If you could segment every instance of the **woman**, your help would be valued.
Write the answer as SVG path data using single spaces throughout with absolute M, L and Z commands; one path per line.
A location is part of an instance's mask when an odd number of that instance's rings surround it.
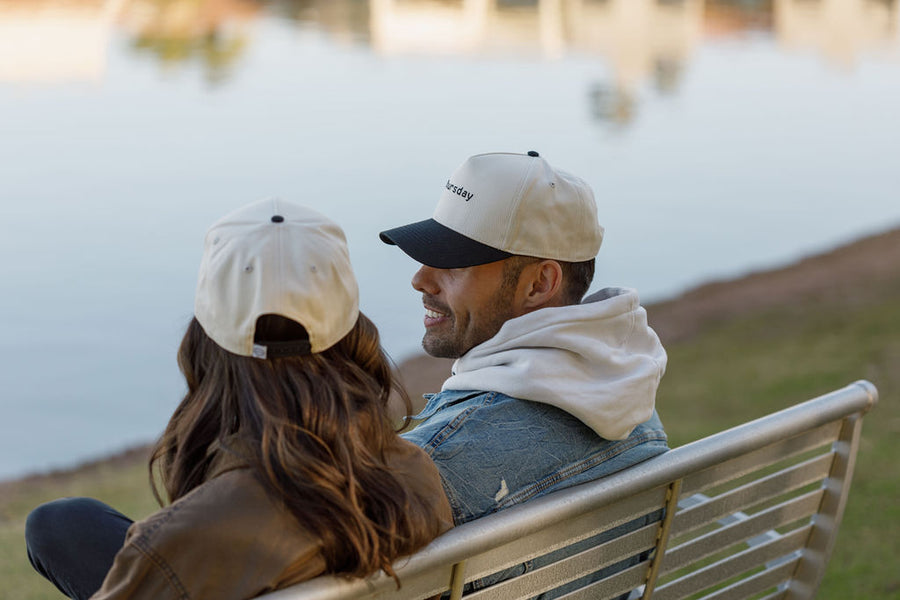
M 171 504 L 136 524 L 96 499 L 64 499 L 38 507 L 29 517 L 25 535 L 32 564 L 68 597 L 100 600 L 180 598 L 245 599 L 326 573 L 362 577 L 381 569 L 393 576 L 392 561 L 416 551 L 452 525 L 452 515 L 436 469 L 422 450 L 397 437 L 386 411 L 390 393 L 397 388 L 373 324 L 358 311 L 358 293 L 342 230 L 314 211 L 280 201 L 256 202 L 221 219 L 207 231 L 193 315 L 177 357 L 188 391 L 152 452 L 150 466 L 154 493 L 162 505 L 156 479 Z

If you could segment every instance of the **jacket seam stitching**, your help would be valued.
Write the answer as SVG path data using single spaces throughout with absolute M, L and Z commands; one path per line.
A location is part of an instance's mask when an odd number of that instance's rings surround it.
M 481 394 L 483 400 L 477 404 L 466 409 L 439 430 L 427 443 L 427 448 L 434 450 L 452 436 L 462 425 L 469 417 L 473 413 L 480 408 L 492 404 L 497 394 L 496 392 L 490 392 L 485 394 Z
M 144 540 L 140 538 L 135 541 L 135 547 L 148 558 L 151 562 L 157 566 L 165 578 L 180 596 L 181 600 L 189 600 L 190 596 L 172 567 L 156 552 L 148 546 L 144 544 Z

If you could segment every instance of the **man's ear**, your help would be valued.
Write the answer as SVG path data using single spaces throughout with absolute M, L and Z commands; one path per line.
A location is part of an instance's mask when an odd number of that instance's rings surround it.
M 562 305 L 562 291 L 563 275 L 561 266 L 557 261 L 547 259 L 526 266 L 523 271 L 521 280 L 525 285 L 523 289 L 522 306 L 527 312 L 548 306 L 557 306 Z

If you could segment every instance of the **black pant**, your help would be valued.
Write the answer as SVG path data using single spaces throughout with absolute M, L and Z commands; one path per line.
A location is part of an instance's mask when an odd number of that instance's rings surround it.
M 127 529 L 132 524 L 132 520 L 102 502 L 89 498 L 63 498 L 39 506 L 31 512 L 27 518 L 25 536 L 28 557 L 33 567 L 68 597 L 77 600 L 87 599 L 99 589 L 114 560 L 115 555 L 123 546 Z

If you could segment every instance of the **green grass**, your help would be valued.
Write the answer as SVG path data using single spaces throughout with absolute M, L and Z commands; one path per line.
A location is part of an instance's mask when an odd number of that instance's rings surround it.
M 64 598 L 55 588 L 40 577 L 34 572 L 27 559 L 24 546 L 24 528 L 26 515 L 35 505 L 64 496 L 91 496 L 104 501 L 134 518 L 142 518 L 158 508 L 149 487 L 146 465 L 140 460 L 131 460 L 124 463 L 100 463 L 71 474 L 63 474 L 31 480 L 10 490 L 4 490 L 0 502 L 0 587 L 0 598 L 12 600 L 39 600 Z
M 837 298 L 822 298 L 796 306 L 767 311 L 710 327 L 688 341 L 669 345 L 669 366 L 658 396 L 658 406 L 673 447 L 764 415 L 863 378 L 871 380 L 879 389 L 879 403 L 866 418 L 849 500 L 835 549 L 817 599 L 840 600 L 851 598 L 900 598 L 900 575 L 895 564 L 900 552 L 900 471 L 897 440 L 900 427 L 897 400 L 900 389 L 900 287 L 891 282 L 867 293 L 868 300 L 849 303 Z
M 835 550 L 818 598 L 825 600 L 900 598 L 900 571 L 895 567 L 900 551 L 900 465 L 897 459 L 900 428 L 897 400 L 900 389 L 900 281 L 873 283 L 871 288 L 847 298 L 837 294 L 708 326 L 690 340 L 668 345 L 669 365 L 657 402 L 673 447 L 824 393 L 863 377 L 872 381 L 879 387 L 880 402 L 865 420 L 853 485 Z M 93 495 L 138 518 L 156 508 L 149 490 L 144 463 L 114 466 L 101 464 L 75 476 L 33 482 L 0 499 L 0 598 L 31 600 L 61 597 L 32 571 L 24 555 L 22 536 L 26 513 L 37 503 L 65 495 Z

